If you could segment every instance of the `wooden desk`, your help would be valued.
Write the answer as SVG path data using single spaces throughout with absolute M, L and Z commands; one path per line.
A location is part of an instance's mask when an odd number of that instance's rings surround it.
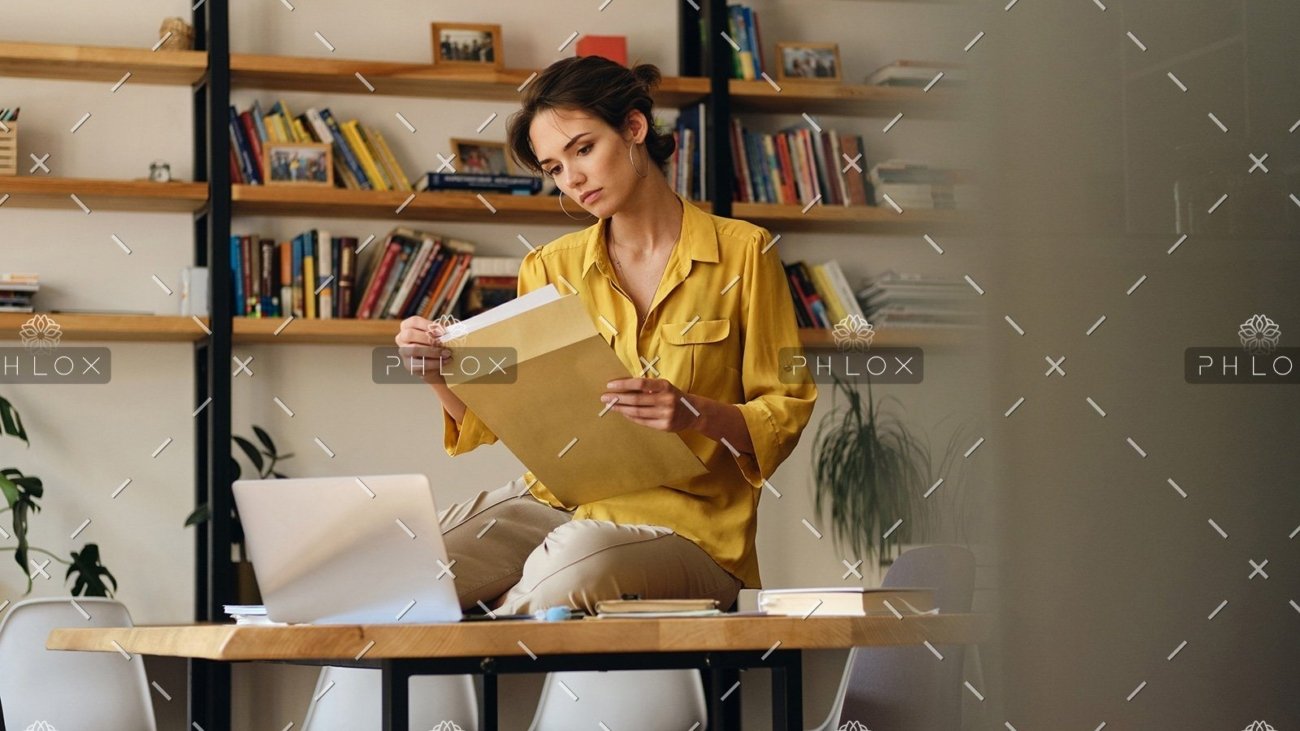
M 408 729 L 408 679 L 414 675 L 483 674 L 484 701 L 480 709 L 482 731 L 497 730 L 496 682 L 498 674 L 586 670 L 697 668 L 704 670 L 711 728 L 719 728 L 724 695 L 731 695 L 725 671 L 743 668 L 770 668 L 773 682 L 773 729 L 803 730 L 801 650 L 913 644 L 968 644 L 984 640 L 992 624 L 988 616 L 951 614 L 913 617 L 788 617 L 756 616 L 655 619 L 586 619 L 552 623 L 524 620 L 485 620 L 446 624 L 324 625 L 269 626 L 216 624 L 122 628 L 68 628 L 52 630 L 47 643 L 48 649 L 114 652 L 231 662 L 264 661 L 379 668 L 383 676 L 383 729 L 389 731 Z

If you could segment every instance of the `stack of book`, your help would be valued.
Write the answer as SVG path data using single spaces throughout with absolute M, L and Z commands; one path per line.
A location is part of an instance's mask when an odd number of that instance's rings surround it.
M 870 181 L 873 187 L 876 205 L 889 205 L 886 195 L 901 209 L 952 209 L 958 207 L 957 192 L 958 174 L 953 170 L 931 167 L 926 165 L 898 160 L 889 160 L 870 167 Z
M 21 107 L 16 107 L 14 108 L 0 108 L 0 122 L 10 122 L 17 121 Z
M 704 200 L 706 187 L 706 151 L 704 131 L 706 123 L 706 105 L 702 102 L 693 107 L 684 107 L 679 114 L 673 134 L 676 146 L 667 166 L 667 179 L 677 193 L 689 200 Z
M 259 100 L 248 110 L 238 113 L 234 105 L 230 106 L 231 166 L 232 183 L 258 185 L 267 182 L 263 150 L 268 143 L 325 143 L 331 146 L 336 183 L 348 189 L 411 191 L 412 186 L 382 135 L 377 129 L 361 124 L 357 120 L 337 121 L 328 108 L 310 108 L 295 117 L 282 100 L 275 103 L 268 114 L 264 114 Z
M 978 324 L 978 313 L 973 306 L 974 292 L 967 284 L 913 274 L 901 273 L 890 270 L 876 278 L 856 294 L 868 319 L 873 323 L 915 327 L 938 326 L 973 326 Z
M 754 10 L 744 5 L 728 5 L 728 22 L 730 37 L 740 49 L 733 49 L 732 57 L 733 61 L 732 78 L 752 80 L 761 78 L 764 71 L 764 57 L 758 15 Z
M 809 265 L 802 261 L 784 265 L 795 306 L 796 317 L 799 327 L 814 329 L 830 329 L 850 315 L 866 316 L 854 295 L 853 290 L 837 261 L 832 260 L 822 264 Z
M 878 69 L 867 76 L 864 83 L 871 85 L 904 87 L 928 89 L 936 79 L 945 86 L 964 86 L 967 81 L 966 68 L 960 64 L 944 63 L 910 60 L 897 60 Z
M 475 249 L 474 244 L 400 226 L 389 233 L 382 244 L 358 246 L 357 237 L 333 236 L 320 228 L 303 232 L 287 243 L 252 235 L 232 236 L 232 269 L 234 281 L 234 313 L 241 317 L 299 317 L 311 319 L 403 319 L 414 314 L 430 319 L 457 313 Z
M 39 275 L 35 273 L 0 273 L 0 312 L 16 312 L 29 313 L 34 311 L 33 298 L 39 287 Z
M 792 616 L 888 616 L 902 617 L 937 613 L 934 603 L 932 590 L 927 588 L 810 587 L 787 589 L 766 589 L 758 592 L 757 603 L 759 611 L 769 614 Z
M 806 127 L 792 126 L 773 134 L 748 132 L 733 117 L 731 135 L 737 201 L 743 202 L 772 203 L 805 205 L 817 199 L 821 205 L 872 205 L 870 187 L 864 172 L 866 168 L 865 143 L 860 135 L 840 134 L 833 130 L 814 131 Z M 842 166 L 843 155 L 857 160 L 856 166 Z
M 512 300 L 516 297 L 518 286 L 518 272 L 522 264 L 523 259 L 512 257 L 493 257 L 477 256 L 470 263 L 470 282 L 463 303 L 461 317 L 468 318 Z

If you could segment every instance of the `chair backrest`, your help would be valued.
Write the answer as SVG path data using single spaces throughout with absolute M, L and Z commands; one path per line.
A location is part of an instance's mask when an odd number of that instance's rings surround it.
M 348 668 L 327 666 L 322 669 L 303 724 L 303 731 L 381 731 L 382 679 L 380 670 L 369 668 Z M 442 675 L 438 676 L 415 676 L 410 679 L 410 731 L 478 731 L 478 706 L 472 677 L 468 675 Z
M 648 670 L 557 672 L 548 674 L 529 731 L 573 731 L 577 729 L 601 729 L 600 724 L 617 731 L 659 731 L 663 729 L 691 729 L 697 722 L 696 731 L 707 729 L 707 711 L 700 673 L 694 669 L 675 670 Z
M 900 731 L 961 728 L 961 683 L 965 648 L 960 645 L 940 645 L 935 647 L 943 657 L 942 661 L 924 646 L 855 648 L 851 650 L 841 691 L 840 711 L 832 728 L 837 729 L 854 721 L 867 727 Z M 888 570 L 882 582 L 883 587 L 928 587 L 934 589 L 935 605 L 943 612 L 970 612 L 973 599 L 975 567 L 974 555 L 964 547 L 948 545 L 920 547 L 903 552 Z
M 45 727 L 57 729 L 95 729 L 99 731 L 155 731 L 156 723 L 142 657 L 133 655 L 128 662 L 120 653 L 55 651 L 44 648 L 50 631 L 62 627 L 128 627 L 133 625 L 126 607 L 115 600 L 100 598 L 78 598 L 76 607 L 69 598 L 28 599 L 13 605 L 0 623 L 0 695 L 3 699 L 4 727 L 21 731 L 44 721 Z

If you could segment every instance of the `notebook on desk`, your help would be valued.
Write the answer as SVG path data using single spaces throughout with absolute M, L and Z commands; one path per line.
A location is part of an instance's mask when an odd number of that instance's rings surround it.
M 446 384 L 542 483 L 567 506 L 575 506 L 633 491 L 690 479 L 708 471 L 677 434 L 651 429 L 633 422 L 599 401 L 609 381 L 633 376 L 596 329 L 583 301 L 577 295 L 561 296 L 554 285 L 548 285 L 453 326 L 448 336 L 453 355 Z M 474 355 L 472 348 L 515 348 L 515 356 L 504 379 L 500 374 L 467 376 L 472 369 L 457 364 Z
M 454 567 L 449 564 L 428 479 L 419 473 L 390 475 L 244 480 L 233 482 L 234 497 L 269 622 L 330 624 L 420 623 L 457 621 L 463 618 L 454 585 Z

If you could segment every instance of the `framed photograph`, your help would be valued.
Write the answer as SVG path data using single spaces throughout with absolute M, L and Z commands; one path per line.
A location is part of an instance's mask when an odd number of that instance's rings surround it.
M 433 64 L 440 66 L 447 65 L 502 70 L 502 65 L 501 25 L 496 24 L 432 23 Z
M 804 80 L 840 82 L 842 77 L 837 43 L 795 42 L 783 42 L 777 44 L 777 53 L 780 63 L 778 70 L 778 80 Z
M 451 150 L 456 156 L 455 168 L 458 173 L 471 173 L 501 175 L 515 175 L 516 173 L 507 153 L 505 142 L 499 142 L 451 138 Z
M 264 148 L 264 169 L 266 173 L 266 184 L 287 184 L 333 186 L 332 153 L 330 145 L 323 143 L 278 143 L 267 142 Z

